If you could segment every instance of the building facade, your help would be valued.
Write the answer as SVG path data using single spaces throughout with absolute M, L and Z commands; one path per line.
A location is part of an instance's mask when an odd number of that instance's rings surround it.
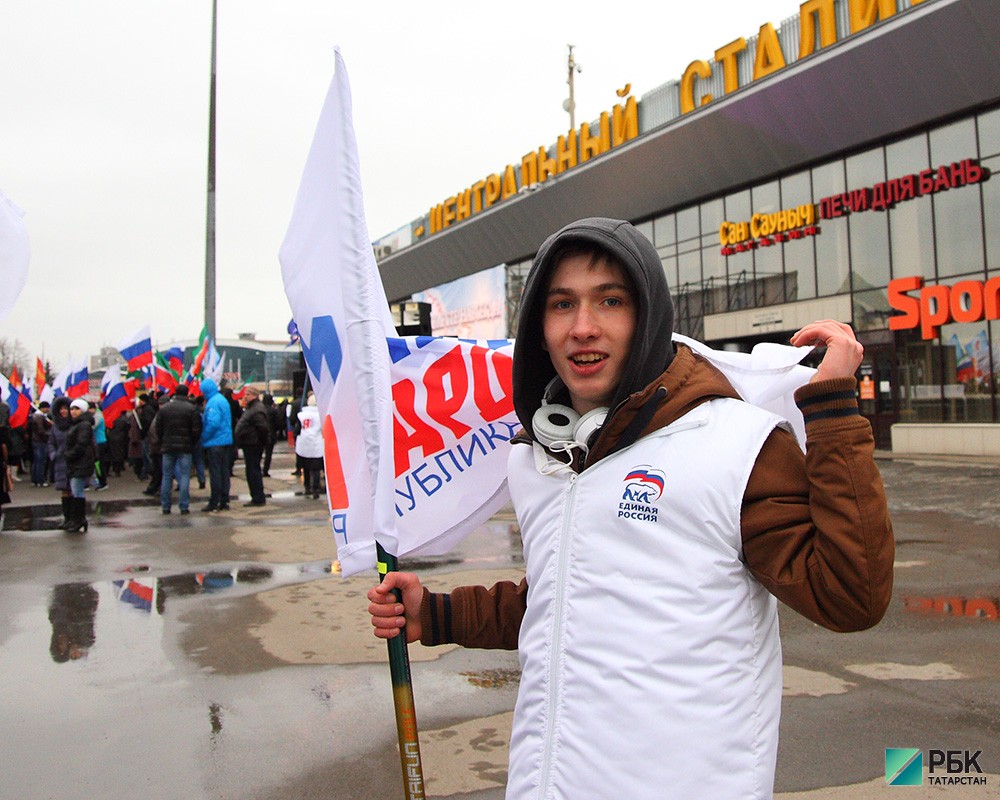
M 852 324 L 867 352 L 858 377 L 862 411 L 872 422 L 878 446 L 899 451 L 1000 455 L 1000 180 L 990 175 L 1000 169 L 1000 17 L 992 0 L 810 0 L 778 28 L 765 23 L 754 37 L 721 44 L 711 60 L 694 60 L 684 73 L 636 101 L 624 100 L 601 118 L 456 193 L 403 230 L 379 242 L 380 268 L 390 297 L 397 298 L 503 263 L 507 272 L 506 300 L 515 299 L 534 252 L 545 236 L 574 219 L 594 215 L 630 219 L 649 237 L 659 251 L 673 296 L 678 331 L 720 348 L 748 350 L 761 341 L 783 341 L 812 319 L 833 318 Z

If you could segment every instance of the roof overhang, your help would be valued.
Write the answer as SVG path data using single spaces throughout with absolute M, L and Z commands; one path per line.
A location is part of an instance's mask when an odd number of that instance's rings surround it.
M 577 218 L 597 216 L 636 220 L 783 173 L 962 112 L 996 102 L 1000 96 L 1000 18 L 995 0 L 930 0 L 667 124 L 540 185 L 540 190 L 518 195 L 383 259 L 379 267 L 388 298 L 395 299 L 533 254 L 547 236 Z

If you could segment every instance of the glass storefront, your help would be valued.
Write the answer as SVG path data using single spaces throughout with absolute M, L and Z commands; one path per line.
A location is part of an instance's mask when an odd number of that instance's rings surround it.
M 639 225 L 658 250 L 673 293 L 678 332 L 704 340 L 704 318 L 709 315 L 841 295 L 850 296 L 855 328 L 871 354 L 863 369 L 866 387 L 861 405 L 868 416 L 884 415 L 887 422 L 999 422 L 997 373 L 1000 369 L 1000 321 L 983 321 L 943 324 L 938 338 L 923 339 L 920 330 L 889 331 L 888 282 L 901 277 L 918 276 L 928 285 L 952 286 L 961 281 L 984 281 L 1000 276 L 1000 178 L 908 194 L 882 207 L 871 188 L 969 160 L 993 172 L 1000 172 L 1000 109 L 995 108 L 760 185 L 656 217 Z M 749 228 L 748 240 L 728 249 L 720 239 L 720 226 L 784 213 L 834 197 L 845 198 L 842 213 L 817 218 L 811 231 L 798 235 L 768 235 L 765 228 Z M 738 344 L 748 347 L 754 343 L 750 337 Z

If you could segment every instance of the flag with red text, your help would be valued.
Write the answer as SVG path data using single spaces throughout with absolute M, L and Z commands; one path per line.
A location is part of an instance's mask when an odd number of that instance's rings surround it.
M 344 575 L 375 567 L 375 539 L 391 554 L 440 553 L 487 518 L 505 501 L 506 443 L 515 426 L 510 398 L 510 343 L 465 342 L 438 338 L 400 339 L 395 334 L 367 230 L 346 70 L 338 49 L 335 74 L 322 111 L 280 257 L 284 281 L 323 423 L 328 496 L 333 530 Z

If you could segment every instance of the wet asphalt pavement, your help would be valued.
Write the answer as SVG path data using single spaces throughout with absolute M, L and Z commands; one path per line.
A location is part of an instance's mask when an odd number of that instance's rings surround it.
M 385 644 L 371 637 L 363 596 L 376 576 L 339 577 L 324 503 L 297 495 L 290 454 L 279 453 L 266 486 L 273 496 L 265 508 L 245 508 L 237 500 L 228 514 L 200 513 L 208 492 L 195 489 L 191 515 L 162 515 L 131 475 L 113 479 L 112 490 L 91 496 L 91 531 L 80 536 L 54 529 L 60 517 L 56 492 L 17 483 L 0 542 L 0 796 L 14 798 L 200 798 L 402 798 Z M 1000 788 L 1000 463 L 881 460 L 897 538 L 896 590 L 890 611 L 878 628 L 858 634 L 834 635 L 789 612 L 782 614 L 785 690 L 776 792 L 788 798 L 997 797 Z M 517 654 L 410 646 L 427 796 L 483 800 L 503 797 L 507 739 L 517 684 Z M 447 556 L 402 566 L 418 571 L 432 589 L 520 577 L 520 546 L 512 516 L 503 512 Z M 885 785 L 884 748 L 979 750 L 987 785 L 905 788 Z M 232 490 L 246 492 L 239 461 Z

